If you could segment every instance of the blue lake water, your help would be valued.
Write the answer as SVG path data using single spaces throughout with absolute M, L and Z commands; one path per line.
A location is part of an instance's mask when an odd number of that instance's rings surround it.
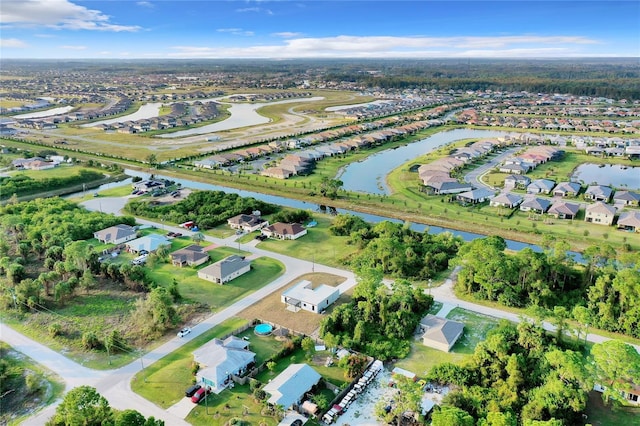
M 509 133 L 496 131 L 464 129 L 456 129 L 437 133 L 427 138 L 393 149 L 385 150 L 370 156 L 360 162 L 353 163 L 347 166 L 339 173 L 338 177 L 343 183 L 343 189 L 350 191 L 356 191 L 374 194 L 391 194 L 386 182 L 386 177 L 391 171 L 405 163 L 430 152 L 439 147 L 462 139 L 481 138 L 493 138 L 507 135 Z
M 640 190 L 640 167 L 629 167 L 617 165 L 604 165 L 604 168 L 600 165 L 587 163 L 577 167 L 571 178 L 575 181 L 581 182 L 588 185 L 594 183 L 613 187 L 618 189 L 631 190 Z

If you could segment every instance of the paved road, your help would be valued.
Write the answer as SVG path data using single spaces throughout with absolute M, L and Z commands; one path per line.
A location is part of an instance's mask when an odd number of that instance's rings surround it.
M 259 249 L 252 243 L 239 246 L 241 250 L 251 252 L 255 256 L 267 256 L 281 261 L 286 267 L 285 274 L 259 290 L 206 319 L 192 328 L 192 333 L 185 338 L 175 338 L 146 354 L 141 358 L 119 369 L 107 371 L 99 371 L 88 369 L 0 323 L 0 335 L 1 339 L 58 374 L 65 380 L 67 390 L 82 384 L 93 386 L 108 399 L 110 404 L 117 409 L 133 408 L 147 416 L 152 416 L 164 420 L 167 425 L 188 425 L 183 419 L 141 397 L 132 391 L 130 385 L 131 380 L 136 373 L 223 321 L 232 317 L 253 303 L 276 291 L 297 277 L 310 271 L 324 272 L 347 277 L 347 281 L 340 286 L 341 293 L 356 285 L 356 278 L 352 272 L 322 265 Z M 437 301 L 447 305 L 460 307 L 470 311 L 518 322 L 522 320 L 522 316 L 458 299 L 453 292 L 453 279 L 458 270 L 456 269 L 443 286 L 427 290 Z M 88 209 L 119 214 L 126 201 L 126 198 L 104 198 L 100 197 L 83 203 Z M 28 419 L 22 424 L 40 426 L 55 412 L 55 404 Z M 215 244 L 236 247 L 235 235 L 226 239 L 220 239 L 206 236 L 206 240 Z M 140 223 L 153 225 L 159 228 L 185 233 L 184 229 L 140 219 Z M 602 342 L 609 339 L 595 334 L 588 334 L 587 339 L 593 343 Z M 554 331 L 556 327 L 546 322 L 542 324 L 546 330 Z M 640 353 L 640 346 L 634 346 Z
M 345 292 L 356 284 L 355 276 L 352 272 L 326 266 L 259 249 L 250 244 L 239 244 L 234 240 L 238 237 L 234 235 L 226 239 L 221 239 L 205 236 L 206 241 L 225 246 L 238 247 L 242 250 L 252 252 L 252 256 L 267 256 L 278 260 L 284 264 L 286 269 L 283 275 L 267 285 L 221 311 L 212 315 L 192 328 L 192 332 L 185 338 L 175 338 L 147 353 L 139 359 L 116 370 L 104 371 L 91 370 L 24 336 L 3 324 L 0 324 L 0 337 L 18 350 L 41 363 L 65 379 L 66 391 L 80 385 L 89 385 L 95 387 L 109 402 L 114 408 L 121 409 L 131 408 L 137 410 L 146 416 L 152 416 L 164 420 L 167 425 L 187 425 L 181 418 L 141 397 L 131 390 L 130 383 L 136 373 L 203 333 L 224 321 L 234 316 L 249 306 L 281 288 L 299 276 L 312 271 L 329 273 L 342 276 L 348 279 L 340 286 L 340 292 Z M 121 214 L 121 210 L 126 202 L 126 198 L 110 198 L 98 197 L 83 203 L 90 210 L 99 210 L 106 213 Z M 55 408 L 54 404 L 26 420 L 23 425 L 42 425 L 53 415 Z M 139 223 L 152 225 L 170 231 L 189 233 L 183 229 L 138 218 Z
M 492 169 L 498 165 L 504 160 L 509 157 L 513 156 L 513 154 L 522 148 L 518 147 L 508 149 L 508 150 L 503 153 L 493 158 L 489 161 L 477 167 L 468 173 L 464 177 L 465 182 L 470 183 L 477 187 L 486 189 L 492 191 L 497 189 L 484 183 L 481 179 L 482 176 Z

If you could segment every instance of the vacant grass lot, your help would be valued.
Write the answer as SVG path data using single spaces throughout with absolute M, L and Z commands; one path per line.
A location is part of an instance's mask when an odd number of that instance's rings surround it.
M 297 284 L 304 279 L 312 282 L 314 286 L 322 284 L 333 286 L 337 286 L 346 280 L 346 278 L 334 275 L 322 273 L 309 273 L 301 276 L 292 281 L 280 290 L 273 293 L 239 313 L 237 315 L 250 321 L 257 319 L 271 322 L 285 328 L 309 335 L 311 335 L 318 329 L 321 319 L 325 316 L 303 310 L 296 312 L 289 311 L 281 301 L 281 293 Z M 334 307 L 349 300 L 350 296 L 344 294 L 327 310 L 329 314 Z
M 424 346 L 420 335 L 414 341 L 409 357 L 399 361 L 394 365 L 416 373 L 419 377 L 424 377 L 433 366 L 445 362 L 457 363 L 462 361 L 473 353 L 477 344 L 485 339 L 488 332 L 498 324 L 498 320 L 492 317 L 474 313 L 460 308 L 454 308 L 446 318 L 465 323 L 464 335 L 458 340 L 450 352 L 448 353 Z

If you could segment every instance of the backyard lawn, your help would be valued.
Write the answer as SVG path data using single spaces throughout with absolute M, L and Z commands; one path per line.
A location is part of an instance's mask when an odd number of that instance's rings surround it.
M 424 377 L 433 366 L 445 362 L 457 363 L 463 360 L 472 354 L 477 344 L 485 339 L 488 331 L 495 327 L 498 323 L 498 320 L 492 317 L 474 313 L 460 308 L 454 308 L 446 317 L 464 323 L 465 327 L 463 336 L 459 339 L 449 353 L 427 347 L 422 344 L 422 339 L 418 338 L 413 344 L 410 353 L 408 357 L 397 362 L 395 365 L 410 371 L 416 374 L 420 377 Z
M 170 285 L 174 279 L 178 282 L 178 287 L 182 297 L 191 301 L 208 304 L 213 312 L 231 304 L 252 292 L 270 283 L 284 272 L 284 266 L 277 260 L 265 257 L 261 257 L 253 260 L 251 270 L 228 283 L 221 285 L 197 277 L 197 270 L 191 267 L 176 267 L 168 263 L 158 264 L 150 270 L 149 275 L 154 281 L 163 285 Z M 237 250 L 221 247 L 210 252 L 212 262 L 222 259 L 231 254 L 238 254 Z

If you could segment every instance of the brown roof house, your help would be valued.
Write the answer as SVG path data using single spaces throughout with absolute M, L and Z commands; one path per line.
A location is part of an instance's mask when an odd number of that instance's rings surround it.
M 191 266 L 197 266 L 202 264 L 209 260 L 209 256 L 202 246 L 195 245 L 189 245 L 170 254 L 171 260 L 173 265 L 182 267 L 186 265 Z
M 446 319 L 429 314 L 421 320 L 419 325 L 421 333 L 423 331 L 423 345 L 434 348 L 445 352 L 449 352 L 456 342 L 462 336 L 464 329 L 464 324 L 459 322 Z
M 305 235 L 307 234 L 307 229 L 301 225 L 296 223 L 286 223 L 278 222 L 274 224 L 266 227 L 262 229 L 262 234 L 272 238 L 283 239 L 289 239 L 293 240 Z
M 198 271 L 198 277 L 219 284 L 223 284 L 232 280 L 250 271 L 251 263 L 243 257 L 235 255 L 231 255 L 231 256 L 203 268 Z
M 616 212 L 616 208 L 599 201 L 586 207 L 586 211 L 585 220 L 587 222 L 599 224 L 604 225 L 612 225 Z
M 580 205 L 575 203 L 570 203 L 559 200 L 557 201 L 548 209 L 547 214 L 554 216 L 559 219 L 574 219 L 579 211 Z

